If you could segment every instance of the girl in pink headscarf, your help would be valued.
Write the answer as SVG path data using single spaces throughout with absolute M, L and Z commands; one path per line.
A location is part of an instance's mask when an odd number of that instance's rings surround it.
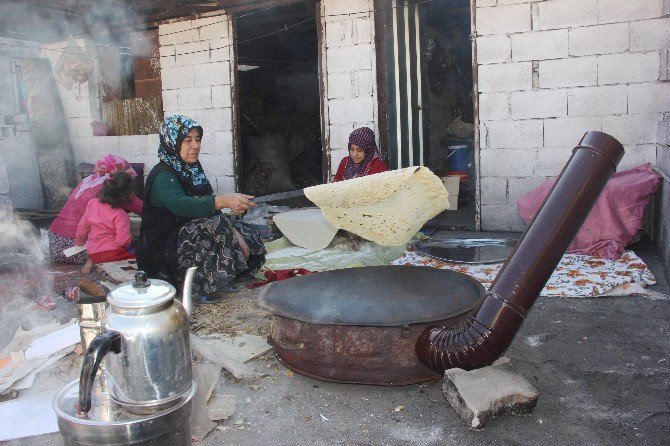
M 343 158 L 339 166 L 333 181 L 336 182 L 387 171 L 388 167 L 381 159 L 381 154 L 375 142 L 375 135 L 372 129 L 366 127 L 362 127 L 355 130 L 350 134 L 348 144 L 349 156 Z
M 68 264 L 84 264 L 88 259 L 86 252 L 81 252 L 72 256 L 68 257 L 63 254 L 63 250 L 75 246 L 76 230 L 90 200 L 97 197 L 102 188 L 104 182 L 115 172 L 127 172 L 133 179 L 138 175 L 125 159 L 116 155 L 106 154 L 95 163 L 93 174 L 85 178 L 73 191 L 49 229 L 49 245 L 51 258 L 53 262 Z M 122 209 L 141 215 L 143 202 L 133 194 L 131 201 Z

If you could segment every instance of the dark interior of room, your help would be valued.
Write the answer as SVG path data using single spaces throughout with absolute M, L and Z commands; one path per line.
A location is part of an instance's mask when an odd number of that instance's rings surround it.
M 241 148 L 240 155 L 242 170 L 241 191 L 253 195 L 261 195 L 292 190 L 322 183 L 322 160 L 318 66 L 318 47 L 317 28 L 314 5 L 309 1 L 284 6 L 280 5 L 263 10 L 238 13 L 235 24 L 237 44 L 239 119 Z

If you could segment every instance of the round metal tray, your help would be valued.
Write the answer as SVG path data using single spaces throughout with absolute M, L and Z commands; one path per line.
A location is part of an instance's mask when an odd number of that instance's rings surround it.
M 448 239 L 441 239 L 419 240 L 411 244 L 417 252 L 439 260 L 456 263 L 479 264 L 497 263 L 504 262 L 514 249 L 518 241 L 517 239 L 471 238 L 452 238 Z

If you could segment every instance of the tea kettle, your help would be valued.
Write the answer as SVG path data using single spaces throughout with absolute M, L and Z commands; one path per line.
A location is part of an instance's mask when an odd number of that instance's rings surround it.
M 188 322 L 192 311 L 191 290 L 195 267 L 187 269 L 184 282 L 182 302 L 175 300 L 176 290 L 170 283 L 156 279 L 149 280 L 143 271 L 136 272 L 134 281 L 124 283 L 109 293 L 107 300 L 109 304 L 102 321 L 102 332 L 93 339 L 86 352 L 81 371 L 79 393 L 80 412 L 89 412 L 91 405 L 91 392 L 98 367 L 104 358 L 106 377 L 109 383 L 111 398 L 131 412 L 148 413 L 168 407 L 189 391 L 192 385 L 192 370 Z

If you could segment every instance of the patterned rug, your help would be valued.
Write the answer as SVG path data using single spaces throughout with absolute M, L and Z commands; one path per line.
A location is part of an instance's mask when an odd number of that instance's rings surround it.
M 638 294 L 648 294 L 645 286 L 656 284 L 656 279 L 645 263 L 632 251 L 625 251 L 619 260 L 613 261 L 585 255 L 565 254 L 542 291 L 541 296 L 585 297 L 608 296 L 616 296 Z M 408 265 L 425 266 L 452 270 L 466 274 L 477 280 L 488 289 L 502 266 L 502 263 L 481 265 L 445 262 L 422 255 L 410 247 L 401 257 L 391 263 L 393 265 Z

